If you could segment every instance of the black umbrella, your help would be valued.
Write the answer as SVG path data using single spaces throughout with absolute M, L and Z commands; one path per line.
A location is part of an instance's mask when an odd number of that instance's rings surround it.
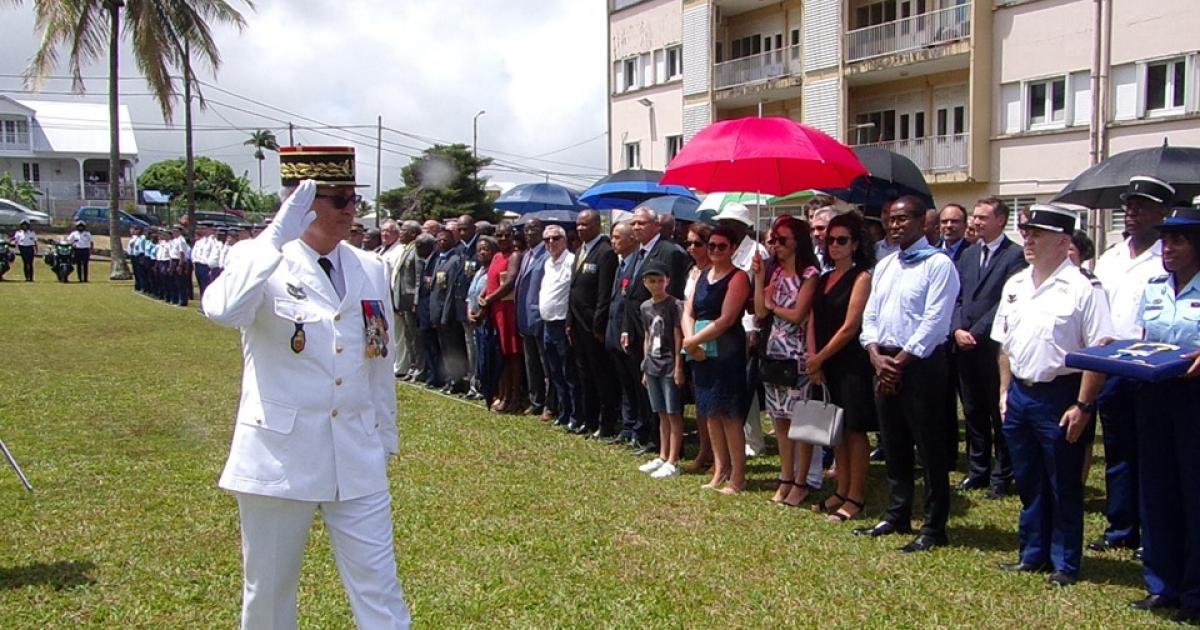
M 848 202 L 862 205 L 876 212 L 886 203 L 902 196 L 911 195 L 920 198 L 930 207 L 934 207 L 934 201 L 920 168 L 907 157 L 886 149 L 868 146 L 852 148 L 859 160 L 868 169 L 868 174 L 860 177 L 847 189 L 827 191 Z
M 1200 147 L 1170 147 L 1165 142 L 1161 147 L 1131 150 L 1119 153 L 1085 170 L 1066 186 L 1052 201 L 1077 205 L 1092 208 L 1118 208 L 1122 206 L 1120 196 L 1127 188 L 1130 178 L 1141 175 L 1157 177 L 1173 186 L 1177 192 L 1173 204 L 1190 205 L 1193 198 L 1200 194 Z

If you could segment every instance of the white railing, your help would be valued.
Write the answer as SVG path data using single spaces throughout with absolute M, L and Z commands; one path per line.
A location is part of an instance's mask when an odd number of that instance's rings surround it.
M 38 189 L 42 192 L 44 197 L 54 199 L 70 199 L 77 200 L 82 198 L 80 194 L 81 191 L 80 184 L 76 183 L 54 182 L 52 183 L 44 182 L 37 184 Z
M 716 89 L 722 89 L 802 73 L 801 47 L 797 45 L 722 62 L 714 65 L 714 80 Z
M 850 31 L 847 35 L 847 61 L 853 62 L 874 57 L 917 49 L 967 38 L 971 30 L 971 4 L 968 3 L 876 25 Z
M 966 169 L 970 134 L 963 133 L 904 140 L 871 143 L 864 145 L 886 149 L 907 157 L 924 172 L 942 172 Z
M 84 185 L 84 199 L 93 199 L 97 200 L 108 199 L 110 195 L 109 183 L 89 183 Z M 119 186 L 119 194 L 121 199 L 133 199 L 133 187 L 128 184 L 123 184 Z
M 30 139 L 29 132 L 10 132 L 0 131 L 0 151 L 29 151 L 30 147 Z

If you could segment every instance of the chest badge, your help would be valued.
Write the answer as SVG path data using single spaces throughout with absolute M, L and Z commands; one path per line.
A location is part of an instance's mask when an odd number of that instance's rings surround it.
M 388 357 L 387 343 L 388 326 L 384 311 L 383 302 L 379 300 L 362 300 L 361 305 L 364 325 L 365 341 L 365 353 L 368 358 Z
M 1011 304 L 1016 302 L 1017 298 L 1015 294 L 1010 294 L 1006 296 L 1006 301 Z
M 296 330 L 290 340 L 290 346 L 292 351 L 296 354 L 302 353 L 306 345 L 306 337 L 302 323 L 298 322 L 294 324 Z
M 302 286 L 294 285 L 289 283 L 287 286 L 287 291 L 289 295 L 296 299 L 301 300 L 307 299 L 307 296 Z

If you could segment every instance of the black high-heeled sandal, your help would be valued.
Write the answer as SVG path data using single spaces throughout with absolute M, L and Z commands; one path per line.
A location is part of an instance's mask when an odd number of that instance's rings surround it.
M 795 485 L 795 480 L 786 480 L 778 477 L 775 481 L 776 486 L 775 489 L 777 490 L 785 486 L 791 486 Z M 777 500 L 773 497 L 769 500 L 773 503 L 778 504 L 783 504 L 783 499 Z
M 812 505 L 812 510 L 817 513 L 832 514 L 842 507 L 848 500 L 847 498 L 835 492 L 829 497 L 828 497 L 820 503 Z M 831 497 L 840 501 L 835 505 L 830 506 L 828 502 Z
M 850 498 L 842 497 L 844 500 L 843 504 L 834 512 L 829 515 L 830 519 L 834 519 L 838 522 L 845 522 L 856 518 L 862 514 L 865 509 L 865 500 L 861 502 Z M 852 515 L 844 513 L 842 510 L 847 503 L 857 507 L 858 511 Z

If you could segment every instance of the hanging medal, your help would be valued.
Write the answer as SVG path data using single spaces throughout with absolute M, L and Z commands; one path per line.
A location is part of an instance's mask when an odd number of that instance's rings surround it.
M 290 341 L 290 346 L 293 352 L 297 354 L 303 351 L 306 345 L 306 336 L 303 327 L 303 323 L 294 323 L 295 331 Z
M 388 353 L 387 346 L 387 335 L 388 327 L 384 312 L 382 300 L 362 300 L 361 305 L 364 325 L 365 339 L 365 351 L 368 358 L 386 357 Z

